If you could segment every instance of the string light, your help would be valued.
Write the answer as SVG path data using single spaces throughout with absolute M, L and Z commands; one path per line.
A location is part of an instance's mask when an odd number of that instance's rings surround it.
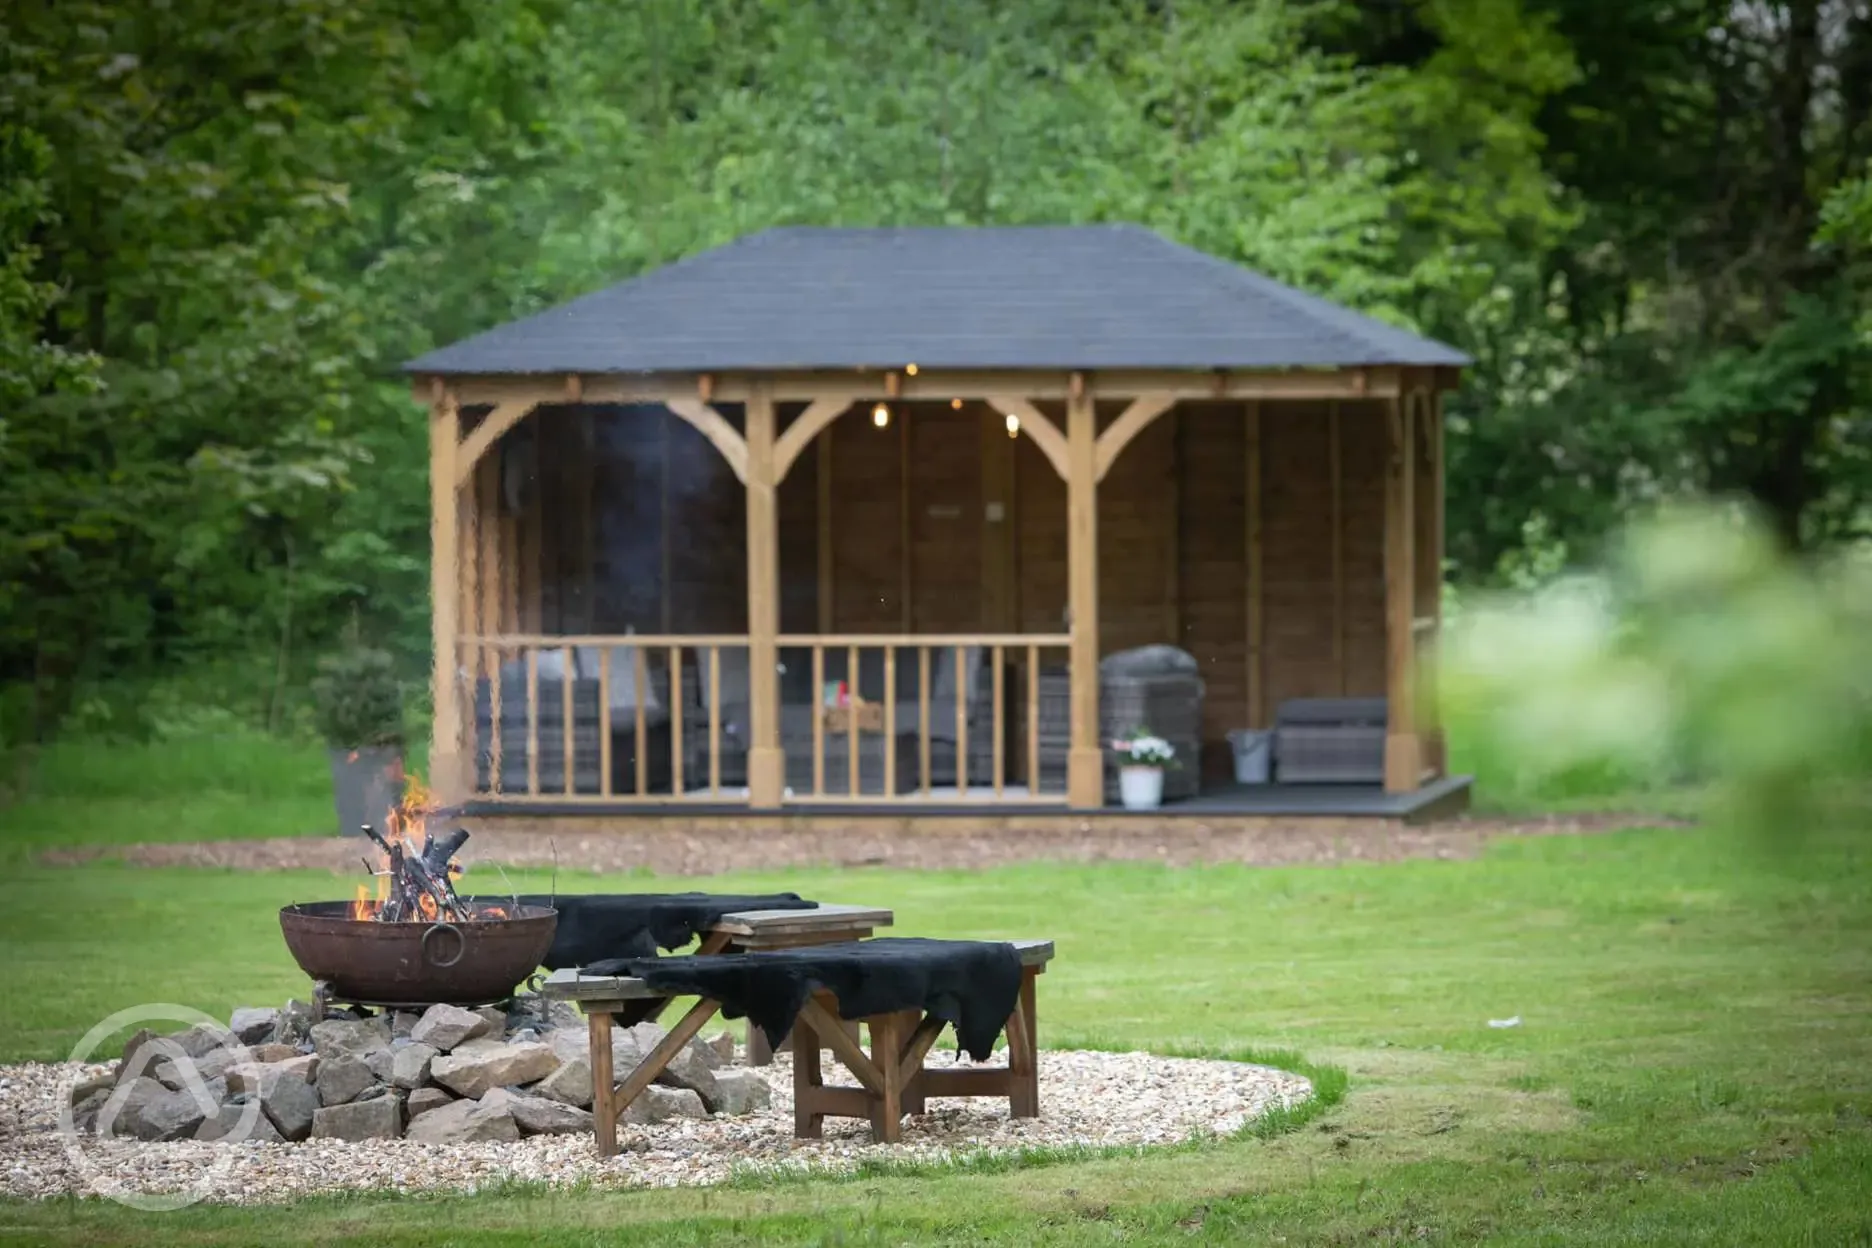
M 1014 438 L 1018 437 L 1020 426 L 1020 421 L 1017 415 L 1011 413 L 1006 415 L 1005 422 L 1007 433 L 1010 438 Z
M 873 408 L 872 417 L 874 425 L 879 428 L 884 428 L 889 424 L 890 414 L 888 406 L 884 402 L 880 402 Z
M 910 376 L 916 376 L 918 372 L 918 366 L 914 363 L 908 363 L 905 368 L 906 374 Z
M 955 410 L 960 410 L 963 406 L 963 400 L 959 398 L 952 398 L 950 406 Z

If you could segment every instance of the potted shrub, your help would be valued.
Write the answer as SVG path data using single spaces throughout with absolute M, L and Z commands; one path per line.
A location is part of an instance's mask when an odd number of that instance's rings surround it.
M 391 656 L 380 650 L 353 646 L 322 659 L 313 686 L 317 724 L 328 746 L 340 835 L 360 835 L 362 823 L 383 829 L 404 791 L 404 752 L 402 692 Z
M 1127 737 L 1114 741 L 1113 748 L 1124 757 L 1119 766 L 1120 795 L 1123 808 L 1134 810 L 1153 809 L 1161 805 L 1164 769 L 1175 765 L 1175 750 L 1171 743 L 1143 728 L 1138 728 Z

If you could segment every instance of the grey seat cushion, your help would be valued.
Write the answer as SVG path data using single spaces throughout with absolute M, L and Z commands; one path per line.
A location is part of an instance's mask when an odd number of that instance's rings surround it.
M 1387 721 L 1387 700 L 1381 697 L 1350 697 L 1346 698 L 1299 698 L 1285 700 L 1279 704 L 1276 714 L 1276 725 L 1384 725 Z

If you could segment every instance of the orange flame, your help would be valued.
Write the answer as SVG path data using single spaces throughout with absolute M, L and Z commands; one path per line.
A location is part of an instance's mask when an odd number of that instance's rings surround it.
M 350 917 L 354 920 L 361 921 L 370 919 L 374 915 L 376 908 L 370 897 L 369 892 L 363 884 L 359 884 L 356 888 L 355 897 L 351 907 Z
M 389 814 L 381 835 L 387 843 L 402 846 L 406 853 L 414 854 L 420 851 L 426 828 L 426 816 L 434 807 L 430 795 L 416 776 L 404 773 L 399 762 L 392 765 L 389 776 L 404 783 L 404 796 Z M 350 916 L 355 920 L 374 919 L 388 899 L 389 856 L 379 851 L 374 901 L 364 885 L 358 885 Z M 417 903 L 423 918 L 433 921 L 439 914 L 439 907 L 432 897 L 423 896 Z

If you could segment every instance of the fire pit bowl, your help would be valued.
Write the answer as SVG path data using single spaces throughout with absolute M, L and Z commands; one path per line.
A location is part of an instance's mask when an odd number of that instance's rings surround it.
M 539 966 L 553 940 L 558 912 L 548 907 L 470 902 L 477 917 L 471 922 L 387 922 L 354 918 L 352 902 L 330 901 L 289 905 L 280 911 L 281 928 L 288 948 L 298 965 L 334 999 L 378 1006 L 421 1007 L 442 1003 L 469 1006 L 502 1002 Z

